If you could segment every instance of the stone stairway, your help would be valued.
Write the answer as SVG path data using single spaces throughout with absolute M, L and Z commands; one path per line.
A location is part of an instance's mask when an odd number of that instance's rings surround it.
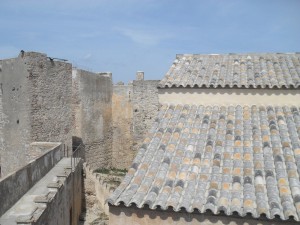
M 24 195 L 6 212 L 0 218 L 0 225 L 24 225 L 33 224 L 33 222 L 37 220 L 46 208 L 48 203 L 53 199 L 56 194 L 58 190 L 63 184 L 65 179 L 68 177 L 72 170 L 71 165 L 71 158 L 63 158 L 40 180 Z

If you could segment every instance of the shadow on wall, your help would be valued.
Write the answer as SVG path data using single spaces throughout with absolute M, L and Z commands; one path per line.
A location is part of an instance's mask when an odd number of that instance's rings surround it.
M 85 146 L 83 143 L 82 138 L 76 136 L 72 136 L 72 153 L 75 157 L 77 156 L 83 159 L 84 163 L 86 161 Z

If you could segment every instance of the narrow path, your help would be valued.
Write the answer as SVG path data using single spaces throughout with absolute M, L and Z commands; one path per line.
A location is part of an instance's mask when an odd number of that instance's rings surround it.
M 69 168 L 71 164 L 70 158 L 64 158 L 56 164 L 43 178 L 39 181 L 24 195 L 4 214 L 0 218 L 0 225 L 16 225 L 18 220 L 21 218 L 25 218 L 33 216 L 33 214 L 40 212 L 38 211 L 43 211 L 47 204 L 38 202 L 38 198 L 45 198 L 58 190 L 55 188 L 49 188 L 48 185 L 59 182 L 59 178 L 56 176 L 66 173 L 66 168 Z

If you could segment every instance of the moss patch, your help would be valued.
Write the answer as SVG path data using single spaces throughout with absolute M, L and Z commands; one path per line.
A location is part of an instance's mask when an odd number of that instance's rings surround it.
M 116 176 L 125 176 L 127 172 L 127 169 L 123 169 L 111 168 L 107 169 L 109 168 L 99 168 L 97 169 L 96 169 L 92 172 L 97 173 L 106 174 Z

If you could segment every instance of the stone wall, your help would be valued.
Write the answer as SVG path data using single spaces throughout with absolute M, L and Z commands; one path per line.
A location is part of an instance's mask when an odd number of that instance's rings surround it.
M 157 86 L 159 81 L 155 80 L 143 80 L 143 72 L 137 72 L 137 80 L 134 80 L 132 84 L 126 85 L 122 84 L 114 85 L 113 90 L 112 106 L 113 124 L 113 149 L 112 166 L 119 169 L 128 168 L 131 164 L 141 143 L 142 143 L 147 130 L 152 126 L 152 123 L 159 109 L 158 92 Z
M 30 113 L 31 117 L 30 121 L 31 123 L 31 141 L 62 141 L 70 148 L 72 143 L 71 120 L 71 114 L 72 72 L 72 64 L 59 61 L 55 61 L 47 59 L 46 55 L 34 53 L 25 53 L 25 62 L 27 66 L 29 74 L 30 88 L 29 92 L 31 97 L 31 109 Z
M 2 175 L 5 175 L 25 165 L 29 162 L 28 150 L 31 142 L 40 141 L 65 142 L 67 146 L 71 147 L 71 75 L 71 64 L 57 61 L 52 61 L 44 54 L 32 52 L 21 52 L 17 58 L 0 61 L 0 82 L 2 97 L 2 116 L 5 115 L 5 123 L 2 122 L 3 140 L 1 158 Z
M 113 148 L 112 157 L 112 167 L 121 169 L 129 167 L 134 157 L 133 146 L 133 129 L 132 131 L 133 125 L 132 121 L 133 119 L 133 107 L 132 103 L 133 85 L 113 85 L 112 108 L 113 132 L 113 137 L 112 150 Z
M 86 200 L 86 208 L 98 208 L 99 210 L 99 215 L 102 211 L 103 212 L 107 215 L 109 215 L 109 209 L 108 205 L 106 201 L 116 188 L 121 182 L 123 178 L 124 177 L 118 176 L 113 176 L 105 174 L 95 173 L 90 168 L 88 165 L 84 165 L 85 177 L 84 183 L 85 188 Z
M 77 69 L 72 70 L 71 64 L 50 59 L 44 54 L 32 52 L 21 52 L 18 58 L 0 61 L 0 77 L 2 108 L 0 106 L 0 129 L 2 141 L 0 156 L 0 164 L 4 175 L 26 164 L 30 160 L 29 143 L 37 141 L 60 141 L 65 143 L 71 153 L 72 144 L 76 146 L 83 142 L 85 149 L 85 158 L 89 165 L 94 169 L 101 167 L 129 168 L 139 146 L 143 139 L 146 132 L 151 126 L 159 107 L 158 98 L 157 81 L 143 81 L 143 73 L 139 71 L 136 81 L 131 85 L 116 85 L 113 93 L 111 73 L 93 73 Z
M 26 157 L 26 153 L 29 147 L 31 140 L 30 134 L 31 130 L 30 123 L 30 105 L 31 98 L 29 92 L 30 88 L 29 79 L 29 75 L 25 61 L 20 55 L 18 58 L 5 60 L 0 60 L 0 65 L 1 69 L 0 74 L 0 82 L 2 98 L 2 120 L 1 125 L 3 133 L 0 138 L 2 139 L 1 165 L 2 169 L 2 175 L 4 176 L 18 168 L 27 164 Z
M 133 83 L 133 94 L 132 98 L 133 104 L 133 132 L 134 140 L 133 147 L 135 154 L 143 140 L 146 133 L 151 127 L 154 120 L 159 109 L 158 89 L 157 88 L 159 81 L 157 80 L 134 80 Z
M 0 85 L 0 180 L 2 176 L 2 164 L 5 163 L 1 161 L 4 160 L 3 155 L 5 150 L 4 145 L 4 126 L 6 122 L 7 124 L 7 117 L 4 113 L 3 111 L 2 100 L 2 88 Z
M 73 143 L 75 146 L 81 143 L 83 143 L 85 147 L 85 158 L 90 167 L 94 169 L 101 167 L 110 167 L 112 160 L 112 86 L 111 73 L 94 73 L 78 69 L 74 69 L 72 73 L 73 97 L 72 103 L 73 111 Z

